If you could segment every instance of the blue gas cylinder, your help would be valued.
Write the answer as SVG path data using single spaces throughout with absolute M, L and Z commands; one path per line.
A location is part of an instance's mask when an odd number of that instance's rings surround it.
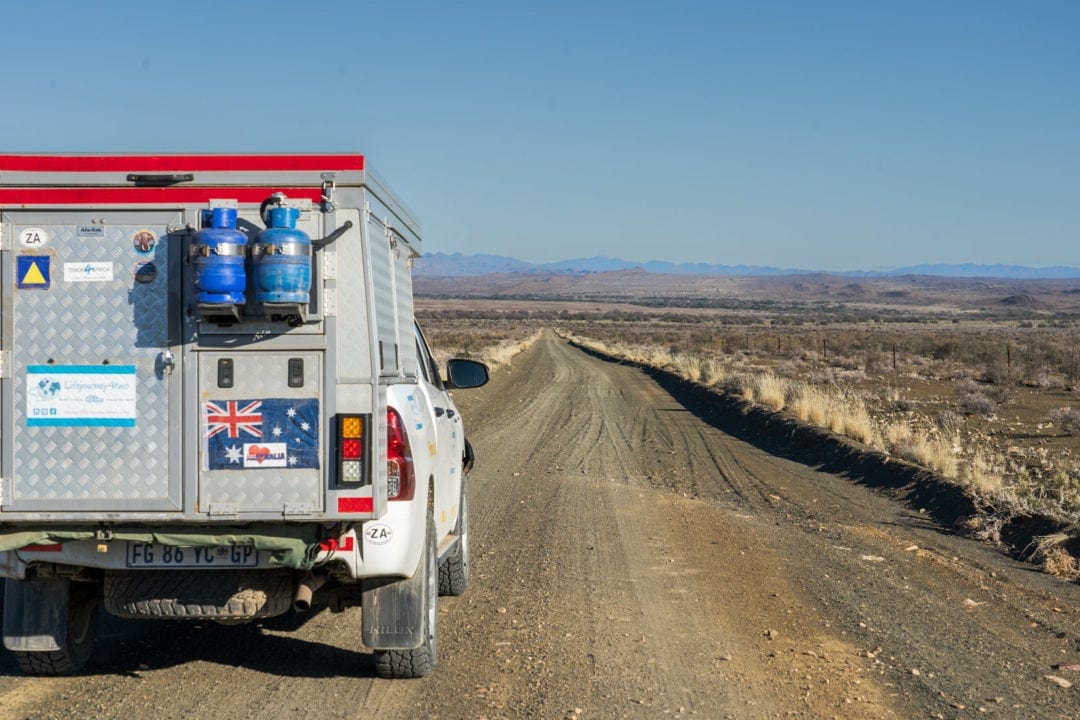
M 262 303 L 285 303 L 306 305 L 309 301 L 309 291 L 311 283 L 311 265 L 312 245 L 308 235 L 295 227 L 300 213 L 298 209 L 278 206 L 269 210 L 269 223 L 267 229 L 260 232 L 253 247 L 253 270 L 256 299 Z
M 245 266 L 247 247 L 247 236 L 237 228 L 237 210 L 233 208 L 214 208 L 209 212 L 210 227 L 203 228 L 195 234 L 191 252 L 195 286 L 198 290 L 197 300 L 202 303 L 221 304 L 245 304 L 246 275 Z

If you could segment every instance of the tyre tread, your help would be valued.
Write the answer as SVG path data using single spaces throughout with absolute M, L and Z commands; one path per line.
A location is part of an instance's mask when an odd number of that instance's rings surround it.
M 92 646 L 96 632 L 98 617 L 98 606 L 91 601 L 88 608 L 84 606 L 84 610 L 90 613 L 82 640 L 78 642 L 70 635 L 74 614 L 69 616 L 69 634 L 63 647 L 54 651 L 12 651 L 18 666 L 24 674 L 32 676 L 62 676 L 75 674 L 83 670 L 92 654 Z
M 462 529 L 468 530 L 468 506 L 465 487 L 463 483 L 462 492 L 461 509 L 455 531 L 459 536 L 451 550 L 438 563 L 439 583 L 439 594 L 446 596 L 460 596 L 466 592 L 469 582 L 469 567 L 461 544 L 468 541 L 462 538 Z
M 291 605 L 292 593 L 292 574 L 287 571 L 206 571 L 179 572 L 171 571 L 139 571 L 106 573 L 104 593 L 106 610 L 111 614 L 124 618 L 197 619 L 250 619 L 276 616 L 287 612 Z

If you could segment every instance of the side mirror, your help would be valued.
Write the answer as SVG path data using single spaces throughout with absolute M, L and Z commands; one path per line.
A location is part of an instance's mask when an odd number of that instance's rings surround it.
M 465 389 L 479 387 L 487 383 L 489 378 L 488 368 L 483 363 L 471 360 L 454 358 L 447 362 L 447 375 L 450 388 L 459 389 Z

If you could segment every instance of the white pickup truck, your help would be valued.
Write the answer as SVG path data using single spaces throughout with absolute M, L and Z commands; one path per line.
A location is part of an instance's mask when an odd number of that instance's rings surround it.
M 437 595 L 463 593 L 468 582 L 468 507 L 465 477 L 473 458 L 449 389 L 481 386 L 489 377 L 482 363 L 451 359 L 444 380 L 413 317 L 411 266 L 421 247 L 418 223 L 358 155 L 0 155 L 0 513 L 0 576 L 4 577 L 3 642 L 30 674 L 79 673 L 90 659 L 99 609 L 132 619 L 209 619 L 232 624 L 327 604 L 333 612 L 360 605 L 362 642 L 377 652 L 377 673 L 389 678 L 422 677 L 435 668 Z

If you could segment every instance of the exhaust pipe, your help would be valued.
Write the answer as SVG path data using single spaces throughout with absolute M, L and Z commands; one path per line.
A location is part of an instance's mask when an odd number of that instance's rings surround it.
M 325 584 L 327 577 L 323 571 L 318 573 L 312 573 L 308 575 L 298 583 L 294 596 L 293 607 L 294 611 L 301 613 L 305 613 L 310 610 L 314 593 L 318 590 Z

